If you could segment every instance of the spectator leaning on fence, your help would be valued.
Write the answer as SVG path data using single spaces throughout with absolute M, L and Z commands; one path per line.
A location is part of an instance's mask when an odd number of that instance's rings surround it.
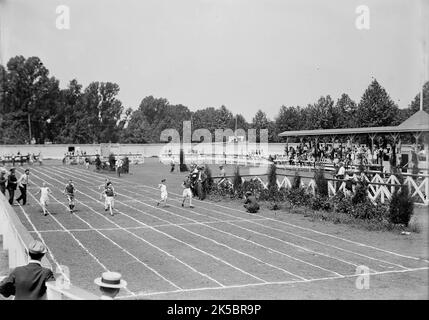
M 0 284 L 0 294 L 6 297 L 15 296 L 15 300 L 46 300 L 46 282 L 55 280 L 53 273 L 50 269 L 41 266 L 41 261 L 47 251 L 47 249 L 44 244 L 37 240 L 33 240 L 28 247 L 28 252 L 30 259 L 27 265 L 15 268 Z

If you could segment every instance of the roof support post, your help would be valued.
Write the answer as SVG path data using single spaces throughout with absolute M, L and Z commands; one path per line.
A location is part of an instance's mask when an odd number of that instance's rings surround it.
M 371 151 L 375 150 L 374 149 L 374 139 L 376 138 L 377 134 L 373 133 L 369 133 L 369 136 L 371 140 Z
M 422 133 L 423 132 L 415 132 L 414 131 L 413 136 L 415 139 L 415 146 L 417 149 L 418 141 L 419 139 Z

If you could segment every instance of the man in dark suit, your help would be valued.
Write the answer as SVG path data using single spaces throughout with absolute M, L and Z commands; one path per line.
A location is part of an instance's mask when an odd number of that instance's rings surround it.
M 29 246 L 28 251 L 30 259 L 27 265 L 15 268 L 0 284 L 0 294 L 6 297 L 13 295 L 15 296 L 15 300 L 42 300 L 46 299 L 46 282 L 55 280 L 53 273 L 50 269 L 41 266 L 41 260 L 47 251 L 46 247 L 39 241 L 35 240 Z
M 7 182 L 7 187 L 9 195 L 9 201 L 10 205 L 13 205 L 15 191 L 17 187 L 17 179 L 15 175 L 15 168 L 11 168 L 10 171 Z

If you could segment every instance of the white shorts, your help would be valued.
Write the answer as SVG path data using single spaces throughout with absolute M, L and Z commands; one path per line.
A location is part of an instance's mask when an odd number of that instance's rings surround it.
M 169 193 L 161 193 L 161 200 L 167 200 L 168 194 Z
M 113 207 L 114 205 L 114 197 L 108 196 L 106 196 L 105 201 L 106 208 L 108 206 L 109 206 Z
M 43 206 L 47 206 L 49 202 L 48 199 L 49 198 L 40 198 L 40 204 Z
M 192 192 L 190 188 L 187 188 L 183 190 L 182 196 L 185 197 L 190 197 L 191 199 L 192 195 Z

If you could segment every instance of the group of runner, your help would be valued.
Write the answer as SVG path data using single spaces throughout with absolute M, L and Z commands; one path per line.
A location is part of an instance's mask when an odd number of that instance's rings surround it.
M 191 187 L 191 179 L 189 175 L 183 182 L 182 185 L 183 189 L 182 196 L 182 207 L 184 207 L 186 199 L 187 200 L 188 199 L 190 208 L 195 208 L 192 204 L 192 196 L 193 198 Z M 166 179 L 162 179 L 160 184 L 158 185 L 158 189 L 160 189 L 161 194 L 160 199 L 157 203 L 158 207 L 162 202 L 165 207 L 167 201 L 168 195 L 166 183 Z
M 104 197 L 104 205 L 105 211 L 109 211 L 112 216 L 114 215 L 114 198 L 116 195 L 111 181 L 106 178 L 105 183 L 99 186 L 99 189 L 103 188 L 101 195 L 101 197 Z M 35 195 L 40 194 L 40 198 L 39 202 L 41 206 L 42 210 L 42 214 L 46 216 L 48 213 L 47 209 L 49 202 L 49 196 L 53 193 L 44 181 L 39 190 Z M 67 199 L 69 211 L 72 214 L 75 210 L 75 195 L 77 190 L 71 178 L 66 185 L 63 192 Z

